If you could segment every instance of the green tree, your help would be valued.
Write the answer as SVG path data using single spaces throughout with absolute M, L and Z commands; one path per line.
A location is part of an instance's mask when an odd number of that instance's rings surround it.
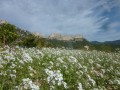
M 9 44 L 16 40 L 18 36 L 17 31 L 15 26 L 8 23 L 3 23 L 5 24 L 1 24 L 0 27 L 0 41 L 3 47 L 7 44 Z

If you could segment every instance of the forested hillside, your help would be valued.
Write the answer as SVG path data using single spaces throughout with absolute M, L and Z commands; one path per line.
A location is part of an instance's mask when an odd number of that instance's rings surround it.
M 44 39 L 37 36 L 36 36 L 30 32 L 25 30 L 23 30 L 17 27 L 16 26 L 9 23 L 2 23 L 4 24 L 0 24 L 0 45 L 4 47 L 6 45 L 12 46 L 17 45 L 25 47 L 36 47 L 36 46 L 40 47 L 44 46 L 44 41 L 45 43 Z

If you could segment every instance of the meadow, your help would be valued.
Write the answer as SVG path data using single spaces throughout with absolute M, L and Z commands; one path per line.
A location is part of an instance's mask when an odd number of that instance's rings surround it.
M 16 46 L 17 47 L 11 48 L 8 45 L 4 48 L 0 47 L 0 90 L 120 90 L 120 52 L 112 52 L 110 53 L 93 50 L 94 51 L 76 50 L 69 50 L 57 48 L 56 49 L 52 48 L 40 48 L 42 49 L 34 48 L 24 48 Z

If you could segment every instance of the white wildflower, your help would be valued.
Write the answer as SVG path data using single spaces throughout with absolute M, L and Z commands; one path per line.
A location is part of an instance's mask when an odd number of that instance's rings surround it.
M 13 73 L 16 73 L 16 70 L 13 70 Z
M 78 83 L 78 90 L 83 90 L 82 85 L 81 83 Z
M 63 63 L 65 62 L 61 59 L 63 58 L 58 57 L 60 58 L 57 58 L 57 61 L 61 63 Z
M 22 57 L 23 59 L 23 61 L 28 62 L 32 62 L 32 60 L 31 56 L 27 53 L 24 52 Z
M 36 85 L 28 78 L 27 78 L 23 79 L 23 81 L 24 89 L 37 90 L 41 90 L 38 88 L 40 87 Z
M 46 74 L 48 75 L 47 79 L 48 83 L 52 83 L 54 86 L 56 81 L 58 85 L 59 86 L 63 84 L 65 87 L 66 89 L 67 85 L 63 80 L 63 76 L 60 72 L 60 70 L 54 70 L 54 71 L 47 69 L 45 69 Z
M 115 79 L 114 82 L 114 84 L 116 84 L 120 85 L 120 79 Z
M 16 78 L 16 75 L 14 74 L 10 74 L 11 79 L 12 78 Z
M 69 61 L 70 62 L 74 64 L 77 63 L 77 59 L 75 57 L 71 56 L 70 55 L 68 59 Z
M 88 75 L 88 78 L 89 80 L 92 84 L 93 86 L 97 83 Z

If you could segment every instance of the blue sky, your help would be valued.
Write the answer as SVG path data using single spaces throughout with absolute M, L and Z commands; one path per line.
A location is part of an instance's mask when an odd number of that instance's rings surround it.
M 120 39 L 120 0 L 0 0 L 0 19 L 4 19 L 8 21 L 13 24 L 14 24 L 23 29 L 28 30 L 32 32 L 38 32 L 43 34 L 48 35 L 54 32 L 58 33 L 67 34 L 78 34 L 82 35 L 87 39 L 91 41 L 95 41 L 93 40 L 100 41 L 108 41 Z

